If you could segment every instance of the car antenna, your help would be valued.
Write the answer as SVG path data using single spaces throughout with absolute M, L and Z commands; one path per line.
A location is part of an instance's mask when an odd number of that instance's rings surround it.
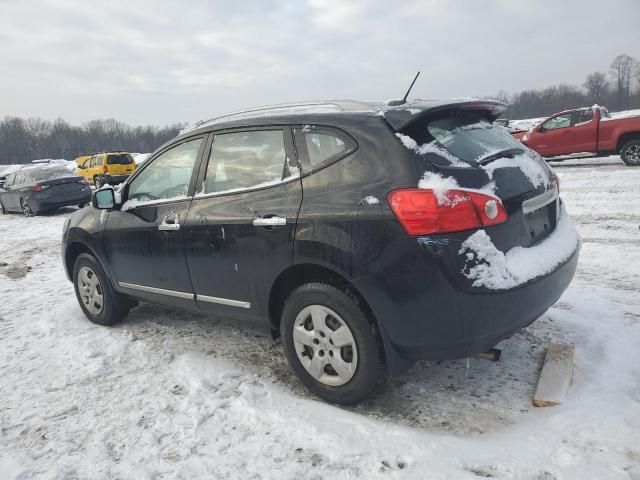
M 420 74 L 420 71 L 418 71 L 411 84 L 404 97 L 400 100 L 392 100 L 388 102 L 389 107 L 390 106 L 396 106 L 406 104 L 406 102 L 407 98 L 415 83 L 417 79 Z

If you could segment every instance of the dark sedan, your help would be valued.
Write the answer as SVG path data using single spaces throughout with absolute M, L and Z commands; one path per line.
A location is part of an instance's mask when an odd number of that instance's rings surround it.
M 86 180 L 62 166 L 54 165 L 26 167 L 8 175 L 4 184 L 0 189 L 0 209 L 1 213 L 16 212 L 21 212 L 26 216 L 32 215 L 70 205 L 85 206 L 91 199 L 91 190 Z

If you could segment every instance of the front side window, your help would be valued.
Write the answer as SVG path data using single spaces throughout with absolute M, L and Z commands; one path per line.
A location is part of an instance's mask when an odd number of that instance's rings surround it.
M 545 130 L 551 130 L 568 127 L 571 125 L 571 119 L 572 113 L 569 113 L 557 116 L 547 121 L 542 125 Z
M 96 156 L 92 156 L 89 162 L 89 166 L 91 167 L 95 167 L 96 165 L 97 158 Z
M 275 184 L 297 173 L 297 169 L 291 165 L 286 153 L 283 130 L 265 130 L 261 131 L 253 131 L 235 132 L 215 135 L 206 174 L 202 188 L 202 194 L 239 190 Z
M 132 180 L 129 186 L 128 200 L 148 201 L 181 198 L 186 196 L 194 167 L 202 141 L 201 137 L 181 144 L 166 151 L 157 157 Z

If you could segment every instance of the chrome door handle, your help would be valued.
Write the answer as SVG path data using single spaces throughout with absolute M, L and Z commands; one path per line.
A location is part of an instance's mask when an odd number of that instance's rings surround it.
M 262 218 L 257 218 L 253 220 L 253 225 L 256 226 L 266 227 L 273 226 L 281 226 L 286 225 L 288 219 L 281 217 L 276 216 L 272 217 Z
M 163 231 L 175 231 L 180 230 L 179 215 L 177 214 L 169 214 L 163 219 L 162 223 L 158 226 L 158 230 Z

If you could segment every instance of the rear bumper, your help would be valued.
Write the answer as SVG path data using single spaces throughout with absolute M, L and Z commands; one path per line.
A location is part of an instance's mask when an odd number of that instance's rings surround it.
M 578 243 L 573 253 L 550 273 L 525 284 L 509 290 L 491 291 L 484 289 L 462 290 L 440 268 L 430 272 L 387 275 L 375 275 L 355 280 L 354 285 L 366 299 L 380 324 L 388 357 L 394 357 L 405 367 L 389 366 L 392 373 L 398 373 L 417 360 L 439 360 L 463 358 L 486 351 L 540 317 L 564 292 L 573 278 L 577 265 L 580 247 Z
M 91 200 L 91 188 L 86 188 L 81 191 L 70 194 L 58 195 L 54 196 L 36 195 L 31 196 L 28 201 L 32 209 L 36 212 L 50 210 L 63 207 L 65 206 L 76 205 L 83 203 L 89 203 Z
M 100 175 L 99 178 L 104 182 L 102 183 L 107 183 L 111 185 L 114 185 L 122 183 L 128 179 L 130 175 L 131 174 L 127 174 L 123 175 Z

